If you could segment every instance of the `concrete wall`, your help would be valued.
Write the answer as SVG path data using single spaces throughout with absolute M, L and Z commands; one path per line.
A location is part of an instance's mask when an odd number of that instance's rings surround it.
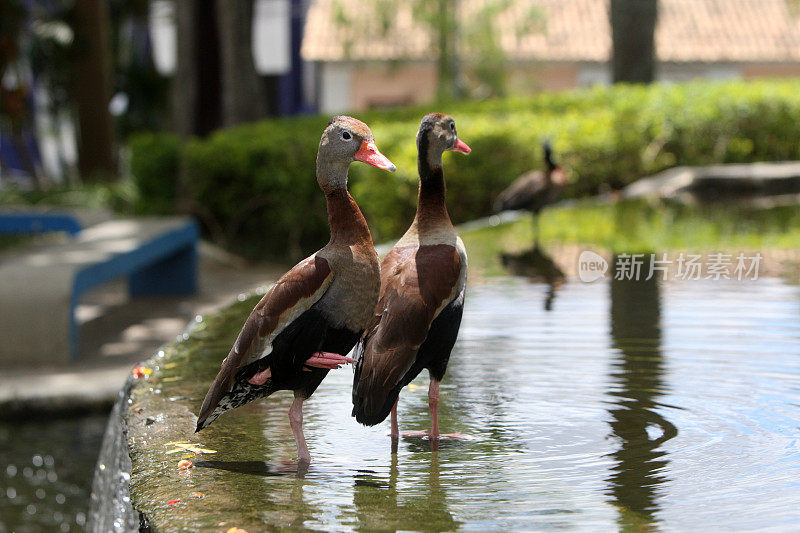
M 328 63 L 320 65 L 319 72 L 319 88 L 318 97 L 319 111 L 323 113 L 332 114 L 343 112 L 353 109 L 358 109 L 353 105 L 352 92 L 352 72 L 353 68 L 351 65 L 342 63 Z
M 319 97 L 320 111 L 326 113 L 336 113 L 349 110 L 362 110 L 377 107 L 420 104 L 430 101 L 435 97 L 437 73 L 434 62 L 412 62 L 399 64 L 377 63 L 371 64 L 337 63 L 320 65 Z M 564 62 L 560 63 L 525 63 L 513 65 L 509 74 L 509 89 L 514 94 L 527 94 L 543 91 L 557 91 L 600 84 L 605 85 L 611 82 L 610 64 L 606 63 L 592 63 Z M 663 82 L 682 82 L 700 78 L 717 80 L 765 77 L 779 77 L 800 76 L 800 64 L 678 63 L 660 63 L 657 72 L 657 80 Z
M 419 104 L 432 100 L 436 93 L 437 74 L 435 65 L 430 62 L 416 62 L 396 65 L 388 64 L 368 64 L 360 65 L 354 69 L 352 91 L 352 101 L 356 109 L 363 109 L 401 105 Z
M 777 63 L 769 64 L 766 63 L 762 64 L 742 65 L 742 76 L 746 79 L 752 78 L 775 77 L 800 77 L 800 63 Z

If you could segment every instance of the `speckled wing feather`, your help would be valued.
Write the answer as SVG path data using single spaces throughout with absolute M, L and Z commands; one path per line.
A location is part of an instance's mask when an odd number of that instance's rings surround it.
M 198 428 L 209 417 L 224 395 L 231 390 L 236 375 L 239 369 L 261 356 L 258 349 L 266 345 L 289 324 L 301 315 L 320 299 L 330 285 L 334 276 L 327 261 L 316 254 L 303 260 L 281 277 L 253 309 L 240 332 L 227 357 L 223 361 L 219 372 L 206 395 L 199 414 Z
M 353 392 L 354 413 L 362 413 L 357 418 L 369 419 L 383 408 L 388 394 L 400 381 L 413 364 L 419 348 L 426 339 L 431 324 L 438 314 L 455 294 L 461 270 L 461 259 L 455 247 L 446 244 L 420 246 L 414 245 L 394 248 L 384 259 L 381 269 L 382 280 L 380 297 L 373 320 L 361 340 Z

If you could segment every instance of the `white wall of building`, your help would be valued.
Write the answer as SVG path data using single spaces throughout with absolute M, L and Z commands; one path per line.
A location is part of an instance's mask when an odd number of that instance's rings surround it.
M 352 109 L 352 68 L 350 65 L 335 63 L 327 63 L 325 64 L 320 64 L 319 78 L 320 82 L 319 91 L 319 111 L 324 114 L 334 114 L 344 112 Z
M 739 79 L 743 78 L 741 66 L 735 64 L 713 63 L 659 63 L 656 68 L 656 81 L 660 82 L 675 83 L 685 82 L 696 79 L 725 80 Z M 611 83 L 612 77 L 610 64 L 593 63 L 581 65 L 578 74 L 578 87 L 588 87 L 594 85 L 607 85 Z

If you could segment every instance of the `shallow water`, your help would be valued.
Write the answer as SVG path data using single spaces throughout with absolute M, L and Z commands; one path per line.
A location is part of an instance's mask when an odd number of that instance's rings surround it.
M 28 422 L 12 421 L 0 422 L 0 532 L 70 532 L 83 531 L 87 522 L 92 478 L 106 423 L 106 414 L 93 414 L 86 416 L 56 419 L 40 415 Z
M 443 383 L 440 404 L 442 432 L 462 432 L 468 439 L 442 442 L 437 452 L 426 439 L 402 439 L 393 455 L 386 424 L 371 429 L 357 425 L 349 416 L 352 373 L 346 369 L 331 373 L 305 407 L 305 431 L 314 461 L 305 473 L 285 464 L 295 453 L 286 415 L 292 397 L 287 392 L 225 414 L 208 429 L 194 436 L 189 429 L 202 397 L 250 302 L 243 303 L 225 323 L 199 328 L 196 343 L 166 354 L 161 361 L 163 381 L 153 387 L 153 398 L 180 405 L 182 420 L 155 420 L 138 438 L 133 478 L 148 480 L 133 487 L 134 499 L 153 521 L 179 527 L 279 525 L 323 530 L 372 529 L 476 530 L 533 529 L 608 530 L 618 528 L 666 530 L 797 529 L 800 522 L 800 288 L 776 279 L 726 281 L 565 283 L 554 293 L 545 285 L 507 276 L 473 284 L 468 294 L 462 330 Z M 427 429 L 427 375 L 403 392 L 399 408 L 401 430 Z M 200 462 L 188 474 L 175 471 L 176 455 L 165 455 L 165 442 L 179 435 L 218 451 L 193 458 Z M 148 405 L 142 397 L 134 397 L 133 405 Z

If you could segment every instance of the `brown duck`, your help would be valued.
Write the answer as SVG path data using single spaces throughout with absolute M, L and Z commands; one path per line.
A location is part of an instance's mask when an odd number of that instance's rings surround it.
M 331 236 L 327 245 L 298 264 L 281 277 L 253 309 L 204 399 L 197 423 L 197 431 L 207 427 L 223 412 L 280 390 L 293 390 L 294 400 L 289 412 L 290 425 L 296 441 L 299 461 L 310 462 L 310 456 L 302 430 L 302 403 L 310 397 L 330 370 L 352 360 L 341 355 L 350 351 L 368 324 L 379 293 L 379 263 L 366 221 L 347 188 L 348 168 L 352 161 L 362 161 L 378 168 L 394 171 L 395 167 L 375 146 L 373 134 L 365 124 L 351 117 L 337 116 L 332 119 L 322 134 L 317 157 L 316 178 L 326 197 Z
M 445 205 L 445 184 L 442 168 L 442 154 L 448 150 L 469 153 L 471 148 L 458 139 L 454 119 L 447 115 L 435 113 L 423 117 L 417 136 L 419 181 L 419 191 L 417 213 L 412 225 L 382 262 L 380 295 L 373 318 L 356 348 L 353 393 L 353 415 L 361 424 L 372 425 L 380 423 L 391 413 L 391 430 L 393 439 L 398 437 L 396 406 L 400 391 L 424 369 L 430 372 L 429 405 L 431 416 L 430 439 L 439 439 L 438 414 L 439 383 L 443 377 L 460 327 L 467 276 L 467 257 L 464 247 L 451 222 Z
M 567 186 L 567 176 L 563 168 L 554 162 L 550 141 L 545 141 L 542 146 L 546 166 L 544 171 L 529 171 L 519 177 L 508 187 L 499 194 L 494 203 L 493 208 L 495 213 L 507 210 L 528 210 L 533 214 L 534 234 L 534 240 L 538 243 L 539 233 L 539 214 L 545 207 L 558 201 L 563 194 Z

